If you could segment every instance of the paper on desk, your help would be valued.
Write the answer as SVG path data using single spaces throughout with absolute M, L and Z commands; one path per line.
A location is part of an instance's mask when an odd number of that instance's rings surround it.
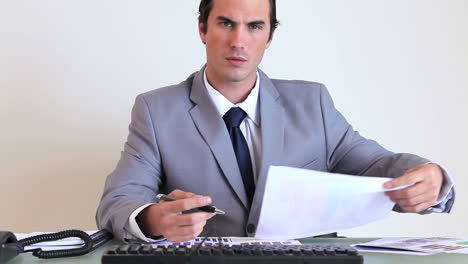
M 366 224 L 387 217 L 395 204 L 384 194 L 383 184 L 391 178 L 353 176 L 286 167 L 271 166 L 269 169 L 259 221 L 255 237 L 266 239 L 290 239 L 302 238 L 334 232 Z M 397 189 L 408 187 L 404 186 Z
M 360 251 L 374 252 L 378 251 L 387 253 L 408 254 L 426 254 L 447 253 L 468 254 L 468 238 L 433 237 L 424 237 L 420 238 L 384 238 L 365 243 L 351 245 L 355 248 Z
M 356 245 L 350 245 L 354 248 L 360 252 L 382 253 L 394 254 L 413 255 L 419 256 L 432 255 L 436 253 L 430 253 L 413 251 L 397 249 L 379 248 L 372 247 L 368 247 Z
M 219 244 L 232 246 L 235 245 L 301 245 L 300 241 L 296 240 L 266 240 L 258 239 L 250 237 L 223 237 L 219 238 L 217 237 L 208 237 L 203 243 L 203 245 L 219 245 Z M 199 244 L 203 241 L 204 237 L 198 237 L 198 238 L 191 240 L 183 242 L 177 243 L 166 241 L 162 241 L 154 243 L 150 243 L 155 247 L 160 245 L 167 246 L 172 245 L 177 246 L 181 246 L 191 247 Z

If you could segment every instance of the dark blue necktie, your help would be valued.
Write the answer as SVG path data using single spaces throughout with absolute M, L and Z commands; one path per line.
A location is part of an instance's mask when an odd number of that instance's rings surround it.
M 239 127 L 242 121 L 246 116 L 246 114 L 241 108 L 237 107 L 232 107 L 223 117 L 226 125 L 230 136 L 240 171 L 243 181 L 243 182 L 250 204 L 252 201 L 255 190 L 255 186 L 253 176 L 253 171 L 248 146 L 246 141 Z

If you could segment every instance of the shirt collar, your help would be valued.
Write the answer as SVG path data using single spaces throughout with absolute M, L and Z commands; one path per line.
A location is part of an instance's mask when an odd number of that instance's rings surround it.
M 260 78 L 258 69 L 256 73 L 257 77 L 255 85 L 246 99 L 242 102 L 238 104 L 233 104 L 210 84 L 207 79 L 206 72 L 206 68 L 204 71 L 204 82 L 207 89 L 208 93 L 216 108 L 222 118 L 232 107 L 239 107 L 246 112 L 248 118 L 250 118 L 258 127 L 260 123 L 260 117 L 258 109 L 259 86 L 260 82 Z

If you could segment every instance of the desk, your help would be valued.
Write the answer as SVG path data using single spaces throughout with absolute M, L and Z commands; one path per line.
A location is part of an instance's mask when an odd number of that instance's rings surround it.
M 415 264 L 419 263 L 430 264 L 453 264 L 468 263 L 468 255 L 456 254 L 440 254 L 425 256 L 417 256 L 382 253 L 361 253 L 364 257 L 364 264 L 384 264 L 407 263 Z M 84 256 L 64 258 L 44 260 L 39 259 L 29 254 L 23 254 L 8 262 L 8 264 L 33 263 L 65 263 L 69 264 L 80 263 L 101 263 L 101 257 L 106 248 L 112 245 L 121 244 L 117 241 L 110 241 L 102 247 Z M 351 244 L 367 242 L 378 238 L 309 238 L 299 240 L 304 244 L 315 244 L 319 243 L 328 244 Z

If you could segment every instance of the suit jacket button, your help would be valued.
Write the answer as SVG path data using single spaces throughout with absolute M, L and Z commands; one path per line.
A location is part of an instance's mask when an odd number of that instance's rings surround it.
M 250 233 L 254 233 L 256 228 L 254 224 L 248 224 L 247 227 L 247 232 Z

